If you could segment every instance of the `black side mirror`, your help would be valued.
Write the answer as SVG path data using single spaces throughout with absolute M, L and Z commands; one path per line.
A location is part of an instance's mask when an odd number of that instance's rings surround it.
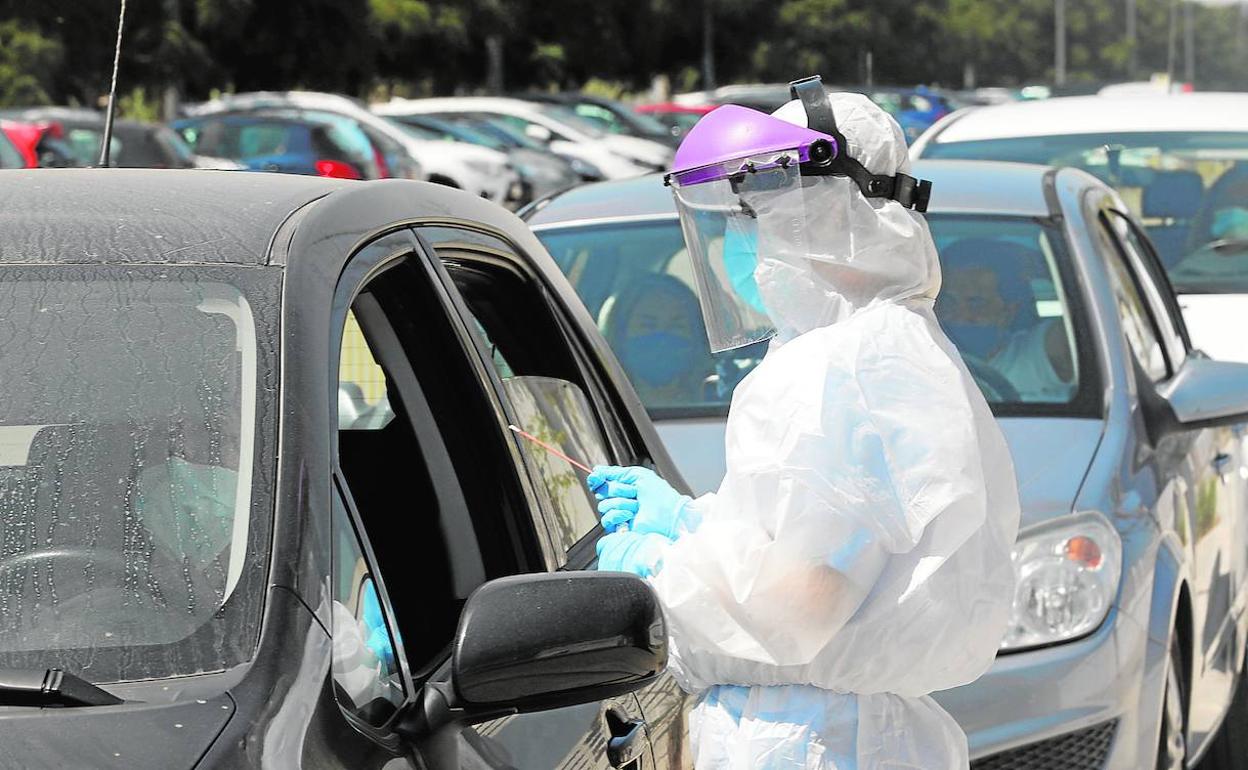
M 462 613 L 453 648 L 450 684 L 426 684 L 423 701 L 398 729 L 426 739 L 452 725 L 471 724 L 509 714 L 559 708 L 618 696 L 641 688 L 659 676 L 667 662 L 666 628 L 656 595 L 642 579 L 622 573 L 568 572 L 514 576 L 491 581 L 478 588 L 469 598 Z

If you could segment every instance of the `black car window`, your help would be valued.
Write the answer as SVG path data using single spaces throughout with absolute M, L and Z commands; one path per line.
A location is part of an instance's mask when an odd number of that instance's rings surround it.
M 492 237 L 448 228 L 421 232 L 441 240 L 437 248 L 470 313 L 483 353 L 492 363 L 512 419 L 518 428 L 559 449 L 566 456 L 586 466 L 616 462 L 624 440 L 601 419 L 610 413 L 580 354 L 551 308 L 551 301 L 535 280 L 518 268 L 519 260 L 513 248 Z M 520 436 L 518 445 L 540 497 L 553 548 L 561 564 L 578 563 L 581 549 L 598 534 L 596 500 L 586 487 L 584 470 Z M 470 242 L 493 243 L 494 249 L 472 246 Z
M 1154 382 L 1165 379 L 1169 374 L 1164 347 L 1154 319 L 1145 299 L 1145 293 L 1128 263 L 1125 254 L 1109 221 L 1102 213 L 1095 229 L 1101 251 L 1108 263 L 1118 314 L 1124 335 L 1135 358 L 1144 373 Z
M 337 462 L 346 495 L 370 544 L 377 568 L 386 583 L 408 663 L 418 678 L 425 675 L 445 658 L 464 600 L 485 580 L 516 573 L 539 561 L 532 524 L 525 528 L 527 509 L 510 455 L 481 382 L 414 256 L 399 260 L 366 284 L 351 303 L 350 317 L 343 319 L 337 407 Z M 351 418 L 346 407 L 355 397 L 369 409 Z
M 336 696 L 343 709 L 376 728 L 384 725 L 405 700 L 405 691 L 400 671 L 399 646 L 386 618 L 380 585 L 366 556 L 348 510 L 336 493 L 333 497 L 332 608 L 333 647 L 332 665 Z

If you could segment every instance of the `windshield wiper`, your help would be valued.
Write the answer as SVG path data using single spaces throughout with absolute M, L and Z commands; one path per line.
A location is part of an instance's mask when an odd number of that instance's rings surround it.
M 42 669 L 0 669 L 0 706 L 58 706 L 69 707 L 113 705 L 123 703 L 122 699 L 75 675 L 56 668 Z

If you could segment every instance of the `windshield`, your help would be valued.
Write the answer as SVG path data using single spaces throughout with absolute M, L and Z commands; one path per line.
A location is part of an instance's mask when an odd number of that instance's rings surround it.
M 963 355 L 975 379 L 998 415 L 1095 414 L 1095 401 L 1087 355 L 1075 342 L 1088 337 L 1075 331 L 1083 324 L 1077 301 L 1067 295 L 1069 264 L 1060 230 L 1045 222 L 1024 218 L 931 215 L 928 220 L 941 257 L 945 285 L 936 307 L 938 318 Z M 711 355 L 686 248 L 677 219 L 580 226 L 538 226 L 535 231 L 582 298 L 654 419 L 725 415 L 735 386 L 766 354 L 766 342 Z
M 43 267 L 0 270 L 0 514 L 0 667 L 60 667 L 96 682 L 158 678 L 221 670 L 249 659 L 258 631 L 267 559 L 269 491 L 273 445 L 272 431 L 258 431 L 259 415 L 270 415 L 274 347 L 264 302 L 278 293 L 276 273 L 254 269 Z
M 1248 132 L 1163 133 L 1159 132 L 1032 137 L 928 144 L 923 158 L 1004 160 L 1079 167 L 1113 184 L 1144 225 L 1177 291 L 1187 293 L 1248 293 Z

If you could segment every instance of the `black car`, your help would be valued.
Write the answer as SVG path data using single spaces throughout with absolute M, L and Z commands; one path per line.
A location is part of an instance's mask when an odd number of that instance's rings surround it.
M 586 462 L 645 464 L 679 480 L 632 388 L 572 290 L 536 239 L 515 216 L 457 189 L 402 180 L 362 183 L 293 175 L 72 169 L 8 172 L 0 182 L 0 607 L 0 764 L 14 767 L 623 768 L 682 767 L 683 699 L 663 670 L 666 653 L 663 619 L 652 591 L 632 575 L 588 572 L 598 531 L 594 505 L 577 470 L 507 430 L 516 424 Z

